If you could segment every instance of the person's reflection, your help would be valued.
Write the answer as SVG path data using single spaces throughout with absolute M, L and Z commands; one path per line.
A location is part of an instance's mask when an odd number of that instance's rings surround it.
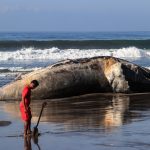
M 24 137 L 24 150 L 32 150 L 31 137 L 32 136 L 28 136 Z M 38 149 L 38 150 L 42 150 L 41 149 L 38 143 L 38 137 L 32 137 L 32 139 L 34 143 L 34 145 L 35 143 Z
M 24 150 L 32 150 L 31 141 L 31 137 L 29 136 L 25 136 L 24 139 Z

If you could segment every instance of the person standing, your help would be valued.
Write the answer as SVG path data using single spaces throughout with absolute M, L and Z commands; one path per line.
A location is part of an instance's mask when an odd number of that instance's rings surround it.
M 21 117 L 24 123 L 24 136 L 27 136 L 29 134 L 30 136 L 32 132 L 31 129 L 31 121 L 32 117 L 30 105 L 31 99 L 31 90 L 35 89 L 39 84 L 40 83 L 36 80 L 32 80 L 30 84 L 24 87 L 24 88 L 22 92 L 22 99 L 20 103 L 20 107 Z

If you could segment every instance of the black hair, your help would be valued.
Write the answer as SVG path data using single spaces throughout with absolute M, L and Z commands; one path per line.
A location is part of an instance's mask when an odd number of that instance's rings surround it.
M 31 83 L 32 83 L 37 87 L 39 84 L 40 83 L 36 80 L 32 80 Z

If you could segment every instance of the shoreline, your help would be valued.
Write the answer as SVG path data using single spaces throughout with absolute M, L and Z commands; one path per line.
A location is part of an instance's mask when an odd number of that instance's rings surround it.
M 62 98 L 57 98 L 45 99 L 41 100 L 43 99 L 37 99 L 37 100 L 35 99 L 31 101 L 42 101 L 40 102 L 47 101 L 59 101 L 71 99 L 83 98 L 86 97 L 84 98 L 88 97 L 92 96 L 90 97 L 95 96 L 95 97 L 98 96 L 133 96 L 140 95 L 138 96 L 143 95 L 150 95 L 150 92 L 134 93 L 134 92 L 132 93 L 90 93 L 81 95 L 73 96 L 66 97 Z M 20 100 L 12 99 L 6 99 L 4 100 L 0 100 L 0 102 L 14 102 L 12 101 L 16 102 L 20 102 Z

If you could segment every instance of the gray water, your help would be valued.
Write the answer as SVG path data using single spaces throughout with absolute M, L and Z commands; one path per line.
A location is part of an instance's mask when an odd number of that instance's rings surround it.
M 11 150 L 11 149 L 20 150 L 24 149 L 29 150 L 32 148 L 32 150 L 39 150 L 37 149 L 46 150 L 98 150 L 96 149 L 105 150 L 148 150 L 150 147 L 150 98 L 149 100 L 150 94 L 119 95 L 107 94 L 92 94 L 75 97 L 60 99 L 46 100 L 48 104 L 43 113 L 41 121 L 39 127 L 38 127 L 41 134 L 38 139 L 38 145 L 34 143 L 32 139 L 25 140 L 22 136 L 23 130 L 23 126 L 22 122 L 20 118 L 19 109 L 19 101 L 13 102 L 12 101 L 6 102 L 0 102 L 0 149 L 4 149 Z M 42 101 L 32 101 L 31 107 L 33 116 L 32 121 L 32 126 L 34 126 L 37 120 L 38 115 L 41 108 Z M 2 123 L 2 121 L 11 121 L 11 124 L 7 122 Z

